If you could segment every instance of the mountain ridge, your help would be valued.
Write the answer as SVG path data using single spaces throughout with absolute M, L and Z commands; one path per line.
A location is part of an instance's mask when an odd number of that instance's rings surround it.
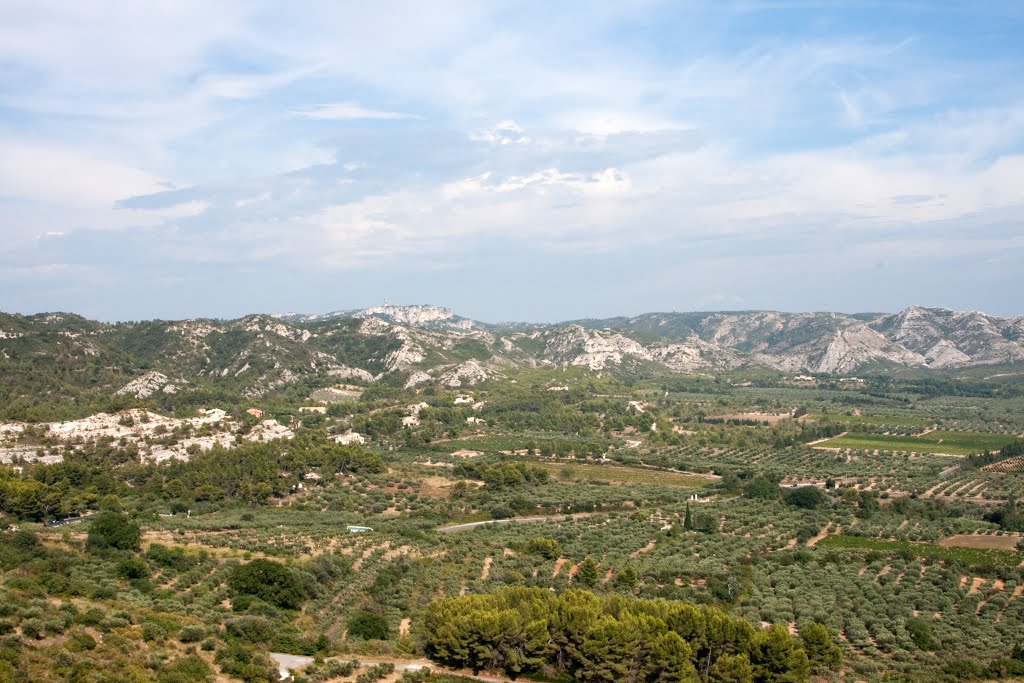
M 10 402 L 76 390 L 137 397 L 232 392 L 251 397 L 341 382 L 368 384 L 384 382 L 410 387 L 431 383 L 449 387 L 467 386 L 505 375 L 513 368 L 580 366 L 596 372 L 692 373 L 726 371 L 744 367 L 761 367 L 794 374 L 849 374 L 866 367 L 887 366 L 934 370 L 1024 362 L 1024 317 L 1003 318 L 979 312 L 912 306 L 897 313 L 846 314 L 833 312 L 789 313 L 773 311 L 655 313 L 549 324 L 489 324 L 458 316 L 451 308 L 421 305 L 372 307 L 317 315 L 289 314 L 254 314 L 231 320 L 200 319 L 104 323 L 67 313 L 44 313 L 27 316 L 0 313 L 0 375 L 6 383 L 34 388 L 6 396 Z

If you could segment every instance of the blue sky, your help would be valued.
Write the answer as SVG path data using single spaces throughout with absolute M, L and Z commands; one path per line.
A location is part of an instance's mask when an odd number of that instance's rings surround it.
M 782 0 L 723 2 L 215 2 L 59 2 L 7 0 L 0 5 L 0 239 L 0 311 L 68 310 L 107 320 L 240 315 L 251 312 L 320 312 L 382 303 L 436 303 L 481 320 L 554 320 L 666 310 L 743 309 L 893 311 L 915 303 L 1017 316 L 1024 310 L 1024 4 L 1009 2 L 845 2 Z

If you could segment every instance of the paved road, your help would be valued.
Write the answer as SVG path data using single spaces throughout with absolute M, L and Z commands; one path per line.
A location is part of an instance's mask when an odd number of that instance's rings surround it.
M 290 677 L 290 670 L 300 668 L 314 661 L 313 657 L 271 652 L 269 656 L 278 663 L 280 676 L 282 680 Z
M 467 530 L 486 525 L 512 523 L 523 523 L 549 521 L 562 521 L 570 519 L 587 517 L 597 513 L 582 513 L 542 516 L 518 517 L 496 520 L 488 520 L 441 527 L 436 530 L 440 533 L 449 533 Z

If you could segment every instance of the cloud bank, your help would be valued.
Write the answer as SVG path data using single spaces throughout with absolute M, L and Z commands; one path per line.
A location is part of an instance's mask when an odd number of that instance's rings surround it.
M 917 303 L 1019 314 L 1023 278 L 1016 267 L 1024 248 L 1024 149 L 1023 12 L 1013 6 L 791 3 L 567 3 L 556 8 L 516 3 L 313 3 L 300 12 L 271 3 L 175 3 L 142 7 L 129 3 L 9 2 L 0 13 L 0 233 L 8 247 L 0 257 L 0 310 L 67 309 L 109 319 L 202 315 L 227 316 L 258 310 L 318 311 L 393 301 L 442 303 L 483 319 L 555 319 L 659 309 L 736 308 L 890 310 Z

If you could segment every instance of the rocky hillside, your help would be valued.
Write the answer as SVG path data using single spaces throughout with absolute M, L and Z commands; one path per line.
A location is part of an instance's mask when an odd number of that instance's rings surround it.
M 346 318 L 374 318 L 398 325 L 405 325 L 445 330 L 468 330 L 486 327 L 484 324 L 456 315 L 452 309 L 429 305 L 420 305 L 400 306 L 386 305 L 377 307 L 336 311 L 324 314 L 300 314 L 292 313 L 276 314 L 272 316 L 285 321 L 297 323 L 329 321 Z
M 878 363 L 927 368 L 943 368 L 1019 362 L 1024 360 L 1024 317 L 1002 318 L 975 312 L 962 312 L 913 306 L 895 315 L 871 314 L 749 312 L 721 313 L 646 314 L 632 318 L 580 321 L 576 324 L 606 338 L 611 333 L 624 334 L 639 340 L 657 357 L 678 358 L 691 367 L 722 368 L 744 364 L 758 364 L 790 372 L 848 373 L 866 365 Z
M 869 365 L 887 364 L 928 369 L 1024 362 L 1024 318 L 1000 318 L 978 313 L 911 307 L 897 314 L 781 313 L 777 312 L 665 313 L 548 325 L 488 325 L 456 316 L 450 309 L 428 306 L 389 306 L 317 316 L 252 315 L 236 320 L 152 321 L 111 325 L 68 314 L 0 315 L 0 405 L 19 406 L 69 395 L 85 401 L 99 397 L 157 398 L 197 404 L 226 396 L 258 397 L 277 392 L 305 392 L 337 383 L 466 386 L 504 375 L 512 368 L 538 366 L 582 366 L 595 370 L 674 372 L 727 370 L 743 366 L 764 366 L 787 372 L 850 373 Z

